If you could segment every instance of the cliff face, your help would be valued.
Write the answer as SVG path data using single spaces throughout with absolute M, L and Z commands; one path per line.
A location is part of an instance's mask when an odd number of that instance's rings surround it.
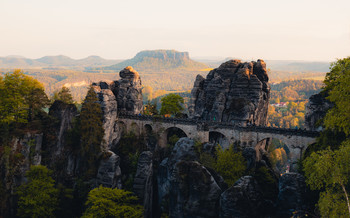
M 139 114 L 142 109 L 142 86 L 140 77 L 137 71 L 136 71 L 130 66 L 120 71 L 120 75 L 121 79 L 112 83 L 111 88 L 115 96 L 118 103 L 118 110 L 123 113 L 132 114 Z
M 266 125 L 267 117 L 267 113 L 270 94 L 270 87 L 268 83 L 268 77 L 266 69 L 266 63 L 262 60 L 242 63 L 238 60 L 230 60 L 220 65 L 220 67 L 210 71 L 205 80 L 202 76 L 198 75 L 196 79 L 191 93 L 192 97 L 191 104 L 189 108 L 190 116 L 196 118 L 212 121 L 217 121 L 235 123 L 243 125 Z
M 329 101 L 327 100 L 325 96 L 320 93 L 313 95 L 309 98 L 309 101 L 306 106 L 305 119 L 305 126 L 307 130 L 320 130 L 322 129 L 321 124 L 319 121 L 324 118 L 328 110 L 333 107 L 333 104 Z

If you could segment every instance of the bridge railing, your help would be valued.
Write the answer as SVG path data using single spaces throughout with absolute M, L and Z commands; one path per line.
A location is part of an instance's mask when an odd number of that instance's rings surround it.
M 301 128 L 295 129 L 281 128 L 250 125 L 246 126 L 239 125 L 239 122 L 244 120 L 239 120 L 235 123 L 223 122 L 213 121 L 209 121 L 197 119 L 183 118 L 161 117 L 157 116 L 141 115 L 119 114 L 118 116 L 119 118 L 136 120 L 140 120 L 156 122 L 171 123 L 177 124 L 192 125 L 201 125 L 211 129 L 216 129 L 220 128 L 225 129 L 233 129 L 241 131 L 249 131 L 267 133 L 273 133 L 291 135 L 297 135 L 311 137 L 315 137 L 319 136 L 319 132 L 300 129 Z

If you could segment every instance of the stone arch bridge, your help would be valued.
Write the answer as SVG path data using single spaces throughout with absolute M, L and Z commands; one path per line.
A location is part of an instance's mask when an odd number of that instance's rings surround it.
M 287 145 L 290 152 L 290 158 L 293 162 L 301 158 L 302 154 L 310 144 L 315 143 L 316 139 L 320 132 L 302 130 L 300 129 L 289 129 L 255 126 L 248 126 L 244 127 L 235 125 L 230 123 L 216 122 L 212 122 L 190 119 L 168 118 L 148 116 L 138 115 L 120 115 L 116 118 L 119 126 L 128 132 L 132 131 L 137 135 L 146 134 L 151 131 L 155 132 L 159 136 L 158 143 L 161 146 L 166 146 L 170 131 L 176 130 L 181 133 L 181 136 L 196 139 L 202 142 L 219 142 L 224 148 L 233 143 L 239 142 L 242 147 L 254 147 L 256 150 L 260 143 L 273 138 L 280 140 Z

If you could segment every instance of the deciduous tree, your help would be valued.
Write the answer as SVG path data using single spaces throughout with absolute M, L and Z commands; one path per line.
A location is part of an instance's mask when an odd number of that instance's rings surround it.
M 38 165 L 40 166 L 32 166 L 28 172 L 27 170 L 26 176 L 28 179 L 28 183 L 20 186 L 17 193 L 19 197 L 18 206 L 18 217 L 33 217 L 37 218 L 42 217 L 54 217 L 54 213 L 57 208 L 58 204 L 58 190 L 54 186 L 54 181 L 51 176 L 51 171 L 44 166 Z
M 100 187 L 94 189 L 89 192 L 88 197 L 86 204 L 87 208 L 83 216 L 84 218 L 91 217 L 123 217 L 125 218 L 130 217 L 134 218 L 139 217 L 143 217 L 143 210 L 141 206 L 136 204 L 137 197 L 133 196 L 131 192 L 125 191 L 121 189 L 116 189 L 108 188 L 100 186 Z

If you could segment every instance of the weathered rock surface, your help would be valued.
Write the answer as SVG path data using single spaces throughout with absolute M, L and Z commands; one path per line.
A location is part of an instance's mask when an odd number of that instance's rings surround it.
M 118 132 L 116 127 L 117 107 L 117 102 L 115 97 L 113 93 L 109 88 L 108 84 L 104 82 L 100 82 L 100 83 L 93 86 L 99 100 L 103 114 L 104 142 L 103 146 L 104 150 L 106 150 L 110 149 L 119 141 L 121 136 L 120 132 Z
M 304 177 L 297 173 L 286 173 L 280 177 L 279 182 L 279 192 L 277 204 L 278 212 L 279 217 L 293 217 L 293 212 L 298 211 L 304 211 L 308 208 L 308 204 L 306 199 L 307 197 L 307 190 Z
M 246 161 L 247 166 L 247 170 L 248 170 L 252 169 L 256 167 L 256 151 L 255 149 L 250 147 L 247 147 L 243 149 L 242 154 Z
M 151 151 L 145 151 L 140 154 L 140 155 L 137 166 L 137 170 L 134 179 L 133 189 L 135 193 L 139 198 L 142 202 L 145 199 L 144 196 L 147 188 L 151 188 L 150 187 L 146 187 L 146 182 L 151 179 L 149 177 L 153 174 L 152 172 L 153 168 L 152 159 L 153 155 Z
M 165 202 L 169 202 L 169 217 L 218 217 L 218 206 L 220 195 L 222 191 L 212 175 L 208 170 L 197 161 L 198 158 L 195 151 L 193 140 L 188 138 L 181 138 L 176 144 L 169 158 L 164 159 L 160 165 L 158 171 L 158 187 L 159 199 L 161 206 Z
M 234 185 L 221 194 L 220 201 L 220 217 L 224 218 L 243 217 L 261 217 L 262 204 L 263 200 L 261 190 L 258 184 L 253 177 L 249 176 L 244 176 L 237 181 Z
M 118 104 L 118 109 L 121 113 L 132 114 L 139 114 L 142 109 L 142 86 L 140 77 L 137 71 L 136 71 L 130 66 L 120 71 L 120 80 L 114 81 L 111 85 L 111 89 L 116 97 Z
M 102 185 L 106 187 L 117 188 L 122 188 L 121 179 L 121 170 L 119 166 L 120 162 L 120 157 L 114 153 L 110 151 L 108 151 L 108 155 L 111 155 L 107 158 L 101 160 L 99 166 L 97 176 L 97 185 Z
M 333 105 L 330 101 L 326 99 L 324 95 L 320 93 L 313 95 L 309 98 L 309 102 L 306 104 L 305 119 L 305 126 L 307 130 L 322 130 L 322 128 L 320 125 L 319 121 L 324 118 L 328 110 L 333 107 Z
M 191 93 L 192 97 L 191 104 L 189 108 L 190 116 L 196 118 L 213 121 L 218 121 L 236 123 L 243 125 L 266 125 L 268 108 L 270 93 L 270 87 L 268 83 L 268 78 L 265 61 L 261 60 L 243 63 L 238 60 L 232 60 L 224 63 L 217 68 L 209 72 L 205 79 L 198 74 Z

